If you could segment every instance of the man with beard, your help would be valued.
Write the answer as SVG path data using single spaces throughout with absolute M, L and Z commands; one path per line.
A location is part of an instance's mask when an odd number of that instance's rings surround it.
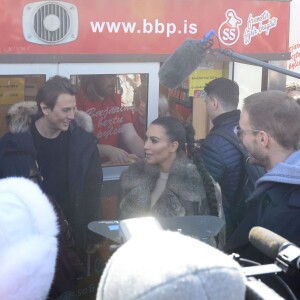
M 251 163 L 265 167 L 266 173 L 256 183 L 256 187 L 248 202 L 249 207 L 248 214 L 228 241 L 225 250 L 230 253 L 234 252 L 239 253 L 241 257 L 251 259 L 264 264 L 271 261 L 251 245 L 248 240 L 249 231 L 255 226 L 260 226 L 268 229 L 282 236 L 299 247 L 300 243 L 300 155 L 299 147 L 300 139 L 300 107 L 295 100 L 282 91 L 265 91 L 248 96 L 245 100 L 239 124 L 234 130 L 249 153 Z M 300 295 L 299 282 L 299 274 L 292 276 L 283 276 L 299 299 Z
M 103 163 L 108 161 L 113 164 L 124 164 L 144 156 L 143 141 L 138 135 L 133 125 L 132 120 L 131 112 L 129 107 L 122 106 L 121 101 L 121 95 L 115 92 L 117 76 L 114 74 L 103 74 L 99 75 L 83 76 L 81 84 L 81 91 L 77 101 L 78 108 L 88 113 L 92 117 L 94 128 L 94 133 L 98 140 L 99 144 L 98 146 Z M 121 148 L 121 144 L 125 146 L 126 150 Z

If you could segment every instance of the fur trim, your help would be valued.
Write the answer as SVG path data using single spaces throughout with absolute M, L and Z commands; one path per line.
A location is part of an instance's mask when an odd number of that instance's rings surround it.
M 37 103 L 33 101 L 24 101 L 15 104 L 10 107 L 7 113 L 6 117 L 6 121 L 8 126 L 11 133 L 17 133 L 28 132 L 33 119 L 38 113 Z M 75 115 L 75 120 L 78 126 L 88 132 L 93 132 L 93 127 L 92 118 L 88 114 L 83 111 L 77 111 Z
M 57 237 L 58 231 L 57 218 L 53 208 L 48 199 L 42 192 L 38 186 L 28 179 L 22 178 L 7 178 L 0 181 L 0 262 L 1 266 L 0 271 L 0 299 L 13 300 L 22 299 L 35 300 L 46 299 L 50 289 L 54 275 L 57 252 Z
M 41 235 L 34 235 L 20 241 L 12 245 L 6 247 L 5 251 L 1 250 L 0 260 L 1 264 L 0 273 L 0 299 L 11 300 L 41 300 L 46 299 L 53 281 L 57 251 L 57 238 Z M 20 223 L 18 226 L 22 226 Z
M 164 191 L 157 201 L 152 210 L 150 209 L 151 197 L 151 193 L 155 187 L 158 178 L 160 173 L 158 166 L 150 165 L 144 160 L 131 165 L 121 176 L 121 185 L 123 196 L 120 206 L 123 219 L 124 218 L 152 215 L 165 217 L 172 216 L 177 216 L 190 215 L 194 214 L 194 202 L 198 202 L 198 206 L 202 208 L 201 204 L 206 195 L 201 176 L 199 174 L 195 165 L 188 160 L 183 153 L 178 153 L 175 161 L 170 171 L 166 187 Z M 201 210 L 199 213 L 204 214 Z
M 1 203 L 1 194 L 8 193 L 12 194 L 21 203 L 27 208 L 30 214 L 34 226 L 34 230 L 39 234 L 50 236 L 56 236 L 58 233 L 57 218 L 53 207 L 50 203 L 48 199 L 37 185 L 31 181 L 27 179 L 14 177 L 15 178 L 7 178 L 0 181 L 0 205 Z M 0 224 L 2 224 L 1 220 Z
M 93 131 L 93 124 L 92 119 L 90 115 L 83 111 L 80 111 L 78 110 L 75 115 L 75 120 L 78 126 L 85 130 L 86 131 L 90 133 L 94 132 Z
M 15 104 L 10 107 L 7 113 L 6 118 L 7 124 L 11 133 L 20 133 L 29 131 L 30 126 L 32 121 L 32 117 L 37 114 L 37 110 L 38 111 L 36 102 L 32 101 L 26 101 L 24 102 L 20 102 Z

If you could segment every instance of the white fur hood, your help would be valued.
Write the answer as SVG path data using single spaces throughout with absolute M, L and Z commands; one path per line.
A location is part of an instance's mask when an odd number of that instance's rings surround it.
M 8 111 L 6 116 L 6 120 L 9 128 L 9 131 L 13 133 L 20 133 L 29 131 L 30 126 L 33 118 L 38 112 L 37 103 L 33 101 L 26 101 L 22 102 L 19 102 L 11 106 Z M 82 111 L 77 111 L 75 115 L 75 120 L 78 126 L 91 133 L 93 130 L 93 125 L 91 117 L 86 113 Z
M 57 237 L 58 231 L 57 218 L 53 208 L 48 199 L 36 184 L 29 180 L 24 178 L 7 178 L 0 181 L 0 291 L 0 299 L 11 300 L 39 300 L 46 299 L 51 286 L 54 275 L 57 252 Z

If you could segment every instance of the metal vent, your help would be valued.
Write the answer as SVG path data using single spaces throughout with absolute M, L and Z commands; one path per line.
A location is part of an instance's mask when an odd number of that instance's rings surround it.
M 61 6 L 57 4 L 46 4 L 39 8 L 37 12 L 35 13 L 34 18 L 33 28 L 36 33 L 43 41 L 52 43 L 54 42 L 58 42 L 64 38 L 68 33 L 70 29 L 70 17 L 67 11 Z
M 76 40 L 78 33 L 78 15 L 76 6 L 73 4 L 61 1 L 51 0 L 53 1 L 42 1 L 30 3 L 24 6 L 23 13 L 23 31 L 25 39 L 31 43 L 44 44 L 60 44 L 70 42 Z

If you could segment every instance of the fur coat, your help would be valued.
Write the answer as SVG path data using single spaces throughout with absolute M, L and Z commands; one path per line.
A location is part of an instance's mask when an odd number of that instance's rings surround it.
M 197 210 L 200 215 L 204 212 L 203 205 L 206 195 L 202 179 L 197 170 L 196 166 L 189 161 L 185 156 L 183 152 L 179 152 L 169 174 L 165 189 L 151 210 L 151 193 L 154 189 L 160 174 L 159 166 L 149 164 L 144 160 L 139 161 L 131 166 L 121 174 L 121 183 L 122 197 L 120 205 L 121 214 L 121 218 L 140 217 L 150 215 L 161 217 L 183 216 L 190 215 L 194 215 Z

